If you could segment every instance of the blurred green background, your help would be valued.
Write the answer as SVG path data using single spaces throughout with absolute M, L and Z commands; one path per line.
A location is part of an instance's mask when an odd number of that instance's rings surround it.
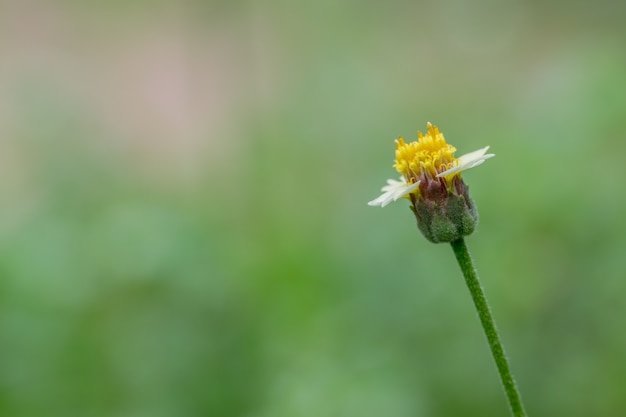
M 626 34 L 624 2 L 454 1 L 357 2 L 353 0 L 193 2 L 144 1 L 82 2 L 15 0 L 0 2 L 0 414 L 4 416 L 229 416 L 256 417 L 505 416 L 508 410 L 484 336 L 449 246 L 429 244 L 418 232 L 406 201 L 382 209 L 367 207 L 387 178 L 393 178 L 393 140 L 400 134 L 411 140 L 431 120 L 461 154 L 489 145 L 497 157 L 464 175 L 482 217 L 478 231 L 468 239 L 530 416 L 622 416 L 626 407 L 625 257 L 626 211 Z

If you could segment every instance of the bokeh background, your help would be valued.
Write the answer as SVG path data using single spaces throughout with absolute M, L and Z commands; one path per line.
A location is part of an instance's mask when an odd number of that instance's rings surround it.
M 393 173 L 393 138 L 411 138 L 431 120 L 463 154 L 489 144 L 497 157 L 464 175 L 482 217 L 478 231 L 468 239 L 530 416 L 622 416 L 626 407 L 625 254 L 626 104 L 626 3 L 610 1 L 336 1 L 72 1 L 1 0 L 0 11 L 0 414 L 4 416 L 177 416 L 256 417 L 505 416 L 508 410 L 482 331 L 449 246 L 429 244 L 419 233 L 405 201 L 380 209 L 366 206 Z

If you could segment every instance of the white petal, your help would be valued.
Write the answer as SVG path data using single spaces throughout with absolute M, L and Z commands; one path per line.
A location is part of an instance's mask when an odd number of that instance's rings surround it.
M 484 155 L 489 148 L 489 146 L 486 146 L 485 148 L 463 155 L 458 158 L 460 162 L 460 163 L 464 163 L 468 161 L 479 159 Z
M 406 182 L 389 179 L 387 182 L 388 185 L 382 187 L 381 191 L 385 192 L 390 191 L 394 191 L 400 189 L 401 189 L 406 186 Z
M 389 184 L 385 186 L 381 189 L 384 193 L 372 201 L 368 202 L 368 205 L 373 206 L 379 206 L 384 207 L 394 201 L 396 201 L 401 198 L 415 190 L 419 186 L 419 182 L 410 185 L 405 182 L 403 178 L 401 178 L 401 181 L 391 180 L 391 179 L 386 182 Z
M 484 148 L 464 155 L 458 158 L 458 164 L 454 167 L 443 172 L 437 175 L 437 177 L 446 177 L 463 171 L 477 166 L 481 164 L 486 160 L 490 158 L 495 156 L 495 154 L 485 154 L 489 147 L 489 146 Z
M 370 206 L 377 206 L 381 205 L 382 201 L 382 199 L 381 201 L 382 196 L 379 196 L 379 197 L 375 199 L 368 202 L 367 204 Z
M 388 194 L 384 200 L 383 200 L 381 204 L 381 208 L 386 206 L 392 202 L 394 201 L 393 198 L 393 197 L 390 193 L 389 196 Z
M 415 182 L 417 183 L 411 184 L 405 184 L 405 188 L 399 191 L 394 197 L 394 201 L 395 201 L 411 193 L 420 186 L 420 181 Z
M 368 205 L 373 206 L 379 206 L 383 207 L 387 205 L 391 200 L 392 199 L 393 191 L 387 191 L 375 199 L 369 202 L 368 201 Z

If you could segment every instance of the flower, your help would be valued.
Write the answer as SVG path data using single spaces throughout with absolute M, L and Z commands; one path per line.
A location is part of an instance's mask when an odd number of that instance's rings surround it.
M 490 146 L 464 155 L 458 158 L 454 158 L 455 148 L 447 143 L 438 128 L 430 123 L 426 124 L 429 132 L 425 135 L 418 131 L 418 141 L 407 144 L 401 136 L 396 141 L 396 158 L 394 167 L 401 175 L 400 181 L 389 179 L 388 184 L 381 189 L 384 193 L 377 198 L 369 202 L 368 205 L 384 207 L 390 203 L 403 197 L 408 198 L 411 193 L 419 196 L 420 192 L 418 187 L 422 181 L 432 181 L 439 177 L 445 179 L 447 184 L 451 184 L 453 179 L 463 171 L 477 166 L 495 155 L 486 153 Z
M 388 180 L 387 185 L 382 188 L 383 194 L 368 203 L 368 205 L 384 207 L 390 203 L 401 198 L 411 199 L 413 210 L 417 218 L 419 227 L 429 240 L 436 242 L 453 240 L 473 232 L 477 219 L 477 213 L 468 193 L 468 188 L 462 180 L 460 175 L 463 171 L 478 166 L 495 154 L 487 154 L 488 146 L 455 159 L 456 148 L 446 142 L 443 135 L 436 126 L 428 123 L 426 136 L 418 131 L 418 141 L 406 143 L 401 136 L 395 141 L 396 147 L 394 168 L 401 174 L 400 181 Z

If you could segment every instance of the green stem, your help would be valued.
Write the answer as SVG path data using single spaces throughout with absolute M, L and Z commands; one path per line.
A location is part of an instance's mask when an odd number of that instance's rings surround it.
M 461 238 L 451 243 L 454 253 L 462 271 L 476 308 L 493 356 L 499 372 L 504 389 L 506 393 L 513 416 L 518 417 L 525 417 L 526 415 L 521 401 L 521 397 L 511 373 L 508 362 L 487 301 L 481 286 L 466 245 L 464 239 Z

